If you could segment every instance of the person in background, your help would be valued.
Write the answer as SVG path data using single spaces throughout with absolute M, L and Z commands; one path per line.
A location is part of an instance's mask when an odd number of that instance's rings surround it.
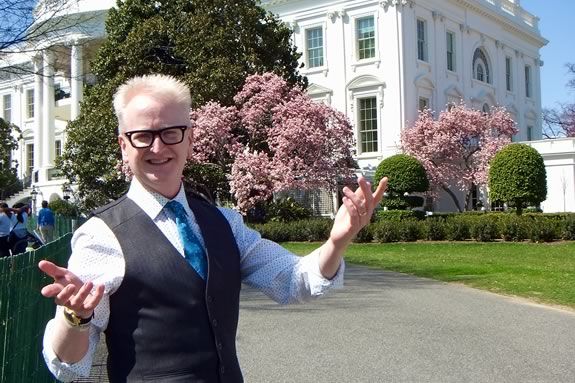
M 48 206 L 48 202 L 44 200 L 41 204 L 42 208 L 39 210 L 37 218 L 37 227 L 44 243 L 48 243 L 53 241 L 54 226 L 55 222 L 54 215 L 52 211 Z
M 6 203 L 0 203 L 0 257 L 5 257 L 10 256 L 10 249 L 9 238 L 12 225 L 12 221 L 11 217 L 12 215 L 11 210 Z
M 43 296 L 53 299 L 58 306 L 55 316 L 46 326 L 43 351 L 48 368 L 61 381 L 72 381 L 88 375 L 101 332 L 105 332 L 108 351 L 108 377 L 111 382 L 160 381 L 164 383 L 200 382 L 238 383 L 243 381 L 235 346 L 239 311 L 239 297 L 241 282 L 253 286 L 280 303 L 293 303 L 311 300 L 342 284 L 344 268 L 342 257 L 348 244 L 369 221 L 375 206 L 380 202 L 386 187 L 387 178 L 382 180 L 374 193 L 365 178 L 360 176 L 356 192 L 344 187 L 343 204 L 336 215 L 329 238 L 323 245 L 305 257 L 296 256 L 277 244 L 261 238 L 260 234 L 245 225 L 241 215 L 232 209 L 214 206 L 186 188 L 182 181 L 183 169 L 191 153 L 193 138 L 190 117 L 191 95 L 186 85 L 170 76 L 151 75 L 133 78 L 119 88 L 114 96 L 114 106 L 119 126 L 118 139 L 123 159 L 134 175 L 128 193 L 119 199 L 95 211 L 93 216 L 74 233 L 68 268 L 60 267 L 48 261 L 40 261 L 39 268 L 54 281 L 42 289 Z
M 28 206 L 20 203 L 12 206 L 13 217 L 12 221 L 13 225 L 11 230 L 14 235 L 15 240 L 11 244 L 11 249 L 12 255 L 20 254 L 26 251 L 27 243 L 28 232 L 27 228 L 28 218 Z

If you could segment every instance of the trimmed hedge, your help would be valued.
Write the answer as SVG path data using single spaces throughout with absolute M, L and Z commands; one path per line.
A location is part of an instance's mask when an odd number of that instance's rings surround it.
M 434 216 L 421 220 L 394 216 L 391 220 L 384 219 L 376 220 L 361 230 L 354 242 L 376 242 L 383 243 L 403 241 L 440 241 L 444 240 L 457 241 L 475 240 L 481 242 L 488 242 L 497 240 L 514 241 L 550 242 L 556 240 L 575 240 L 575 214 L 526 214 L 521 216 L 505 213 L 486 213 L 482 214 L 461 214 Z M 322 218 L 281 223 L 277 222 L 271 222 L 264 224 L 250 225 L 261 233 L 262 237 L 278 242 L 297 241 L 324 241 L 328 238 L 332 224 L 332 219 Z

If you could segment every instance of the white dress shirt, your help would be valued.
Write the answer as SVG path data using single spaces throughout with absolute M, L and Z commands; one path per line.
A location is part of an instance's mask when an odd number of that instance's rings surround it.
M 319 249 L 304 257 L 298 257 L 274 242 L 261 238 L 259 233 L 245 226 L 242 216 L 232 209 L 218 208 L 230 224 L 239 249 L 242 282 L 258 289 L 279 303 L 289 303 L 302 302 L 323 295 L 326 290 L 343 286 L 344 261 L 332 280 L 325 279 L 320 272 L 318 260 Z M 91 322 L 89 350 L 82 360 L 73 364 L 61 362 L 52 349 L 52 337 L 55 318 L 48 322 L 44 335 L 43 352 L 48 368 L 59 380 L 66 381 L 89 376 L 94 353 L 101 333 L 106 329 L 110 313 L 109 298 L 121 285 L 125 271 L 125 263 L 120 244 L 111 230 L 100 218 L 92 217 L 75 232 L 72 239 L 72 254 L 69 260 L 68 269 L 84 281 L 92 281 L 105 286 L 105 294 L 95 310 L 94 317 Z M 153 221 L 179 253 L 184 257 L 184 249 L 179 236 L 174 216 L 164 206 L 169 200 L 161 195 L 147 190 L 134 178 L 131 184 L 127 197 L 134 201 Z M 183 205 L 187 213 L 192 229 L 205 248 L 198 224 L 187 202 L 182 186 L 174 199 Z M 62 307 L 58 306 L 56 316 L 61 315 Z

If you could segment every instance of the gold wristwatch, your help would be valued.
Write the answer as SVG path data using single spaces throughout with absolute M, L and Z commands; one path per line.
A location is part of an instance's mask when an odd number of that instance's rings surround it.
M 88 329 L 91 321 L 94 316 L 94 312 L 90 317 L 86 318 L 81 317 L 75 312 L 67 307 L 64 307 L 63 313 L 67 323 L 70 327 L 80 329 Z

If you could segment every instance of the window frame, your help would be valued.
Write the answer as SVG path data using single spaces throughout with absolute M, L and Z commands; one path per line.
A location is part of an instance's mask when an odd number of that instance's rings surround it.
M 3 113 L 2 115 L 3 119 L 9 123 L 13 122 L 12 121 L 12 94 L 8 93 L 2 95 L 2 109 Z M 8 108 L 6 107 L 7 101 L 8 100 L 9 107 Z M 7 116 L 8 113 L 8 118 Z
M 525 97 L 528 98 L 532 98 L 532 91 L 533 93 L 532 86 L 532 70 L 531 66 L 527 64 L 524 69 L 525 75 Z
M 448 70 L 452 72 L 456 72 L 457 65 L 456 64 L 456 33 L 448 30 L 446 33 L 446 59 L 447 61 L 446 66 Z M 451 36 L 451 41 L 449 40 Z
M 509 93 L 513 91 L 513 62 L 511 57 L 506 55 L 505 60 L 505 71 L 506 85 L 506 89 Z
M 428 24 L 426 19 L 418 17 L 416 21 L 416 31 L 417 53 L 417 60 L 425 62 L 429 62 L 428 33 L 427 28 Z M 422 35 L 419 34 L 421 30 Z M 420 25 L 423 27 L 420 29 Z
M 305 49 L 305 63 L 308 70 L 315 70 L 326 67 L 326 64 L 325 27 L 321 24 L 307 26 L 304 30 L 303 36 Z M 310 48 L 309 45 L 308 33 L 311 31 L 320 29 L 321 45 L 322 46 L 318 47 Z M 319 49 L 321 48 L 321 65 L 317 65 L 313 66 L 310 65 L 310 49 Z
M 379 117 L 378 96 L 375 94 L 367 94 L 363 95 L 358 95 L 356 99 L 357 113 L 356 112 L 357 130 L 357 136 L 358 154 L 366 154 L 377 153 L 379 150 Z M 369 110 L 375 113 L 375 116 L 370 115 L 369 121 L 372 125 L 374 122 L 376 127 L 370 126 L 370 129 L 363 129 L 362 123 L 369 120 L 367 118 L 363 120 L 361 114 L 362 112 L 362 102 L 368 100 L 374 101 Z M 375 137 L 370 140 L 363 140 L 362 134 L 365 134 L 374 133 Z M 364 107 L 363 111 L 368 111 Z M 365 150 L 364 150 L 364 141 L 365 143 Z
M 357 16 L 354 20 L 354 31 L 355 51 L 355 55 L 356 61 L 361 62 L 377 60 L 378 56 L 377 41 L 377 27 L 376 18 L 375 14 L 370 14 L 366 15 Z M 373 22 L 372 29 L 373 36 L 364 39 L 360 39 L 359 23 L 370 18 Z M 369 49 L 373 51 L 373 55 L 369 57 L 361 57 L 361 41 L 365 41 L 368 39 L 373 39 L 373 46 Z
M 26 154 L 26 169 L 27 173 L 26 174 L 27 176 L 31 176 L 34 170 L 34 165 L 35 167 L 34 160 L 34 143 L 27 143 L 25 144 Z
M 35 89 L 33 88 L 28 88 L 25 90 L 26 104 L 26 119 L 33 119 L 36 117 L 35 114 Z

